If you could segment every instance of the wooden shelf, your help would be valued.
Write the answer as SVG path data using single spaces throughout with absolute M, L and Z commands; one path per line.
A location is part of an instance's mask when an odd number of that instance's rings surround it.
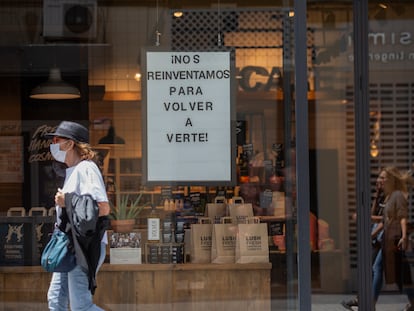
M 271 311 L 271 301 L 270 276 L 272 266 L 269 262 L 261 264 L 119 264 L 103 264 L 97 276 L 97 288 L 94 298 L 95 302 L 106 309 L 118 305 L 130 306 L 135 309 L 141 306 L 155 306 L 160 309 L 182 310 L 184 304 L 186 310 L 206 309 L 234 311 L 241 311 L 256 310 Z M 32 304 L 31 310 L 38 311 L 45 309 L 45 299 L 50 282 L 51 273 L 46 272 L 39 266 L 34 267 L 0 267 L 0 276 L 3 281 L 0 285 L 0 289 L 2 301 L 13 302 L 26 302 Z M 158 284 L 155 290 L 153 284 Z M 22 283 L 28 285 L 22 287 Z M 31 291 L 27 290 L 30 285 Z
M 124 194 L 134 194 L 138 195 L 141 189 L 141 158 L 127 157 L 113 157 L 109 159 L 109 163 L 107 173 L 104 175 L 105 181 L 107 184 L 107 190 L 108 194 L 113 196 L 116 190 Z

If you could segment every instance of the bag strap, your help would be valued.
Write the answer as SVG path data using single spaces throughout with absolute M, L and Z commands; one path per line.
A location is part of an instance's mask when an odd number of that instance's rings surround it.
M 259 217 L 255 216 L 253 217 L 247 217 L 246 219 L 246 223 L 249 224 L 259 224 L 261 222 Z
M 198 220 L 198 224 L 211 224 L 211 219 L 207 217 L 199 217 Z
M 7 210 L 7 215 L 8 217 L 13 216 L 13 213 L 20 213 L 19 217 L 20 216 L 22 216 L 22 217 L 26 215 L 26 211 L 25 211 L 24 207 L 12 207 Z
M 231 198 L 233 204 L 244 204 L 244 200 L 243 197 L 238 196 L 234 196 L 233 198 L 232 196 L 232 200 Z
M 68 235 L 72 235 L 70 233 L 71 229 L 71 225 L 70 221 L 66 208 L 62 208 L 61 211 L 62 211 L 60 216 L 61 222 L 59 226 L 58 225 L 59 230 L 68 234 Z
M 42 215 L 40 216 L 47 216 L 47 209 L 44 207 L 32 207 L 29 211 L 29 216 L 34 216 L 34 214 L 39 213 Z
M 226 198 L 223 196 L 218 196 L 214 198 L 214 203 L 226 203 Z
M 229 224 L 233 223 L 233 221 L 232 217 L 221 217 L 220 222 L 222 224 Z

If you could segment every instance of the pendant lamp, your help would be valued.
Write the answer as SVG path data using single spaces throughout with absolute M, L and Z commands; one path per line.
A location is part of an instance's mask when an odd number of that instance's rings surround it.
M 116 135 L 115 130 L 115 128 L 111 125 L 108 130 L 107 135 L 103 137 L 99 140 L 99 144 L 106 144 L 117 145 L 121 145 L 125 144 L 125 140 L 121 137 Z
M 37 99 L 47 99 L 52 100 L 69 99 L 73 99 L 80 98 L 80 93 L 79 89 L 74 86 L 63 81 L 61 77 L 61 73 L 59 68 L 54 67 L 50 69 L 48 81 L 39 85 L 33 89 L 30 95 L 30 98 Z

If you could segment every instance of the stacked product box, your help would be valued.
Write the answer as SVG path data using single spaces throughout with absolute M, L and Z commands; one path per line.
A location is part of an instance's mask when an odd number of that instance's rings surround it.
M 121 233 L 113 232 L 110 236 L 110 264 L 142 264 L 141 245 L 141 233 L 136 231 L 132 232 L 126 233 Z
M 161 264 L 180 263 L 184 263 L 184 243 L 146 243 L 146 255 L 147 263 L 154 264 Z

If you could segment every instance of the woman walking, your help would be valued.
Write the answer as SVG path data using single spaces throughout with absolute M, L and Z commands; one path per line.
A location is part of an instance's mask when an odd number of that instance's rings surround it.
M 404 289 L 407 295 L 409 302 L 403 311 L 414 311 L 414 292 L 412 287 L 412 283 L 410 269 L 405 257 L 405 252 L 408 246 L 407 233 L 408 205 L 408 194 L 407 185 L 414 185 L 414 180 L 409 172 L 403 174 L 395 167 L 386 167 L 380 172 L 380 177 L 383 181 L 385 195 L 383 225 L 384 223 L 384 235 L 382 247 L 383 262 L 384 266 L 385 280 L 386 284 L 396 284 L 401 292 Z
M 96 154 L 89 144 L 89 130 L 80 124 L 69 121 L 62 121 L 55 132 L 46 135 L 53 140 L 49 148 L 54 159 L 67 165 L 64 187 L 56 192 L 55 198 L 57 217 L 57 225 L 61 226 L 66 218 L 73 219 L 72 214 L 76 216 L 77 222 L 69 220 L 76 254 L 76 266 L 68 272 L 54 272 L 52 278 L 48 292 L 48 305 L 50 311 L 67 311 L 70 304 L 70 309 L 74 311 L 86 310 L 91 311 L 103 310 L 94 304 L 92 296 L 96 287 L 96 273 L 104 260 L 107 241 L 106 231 L 107 217 L 109 213 L 109 205 L 105 187 L 101 173 L 96 163 Z

